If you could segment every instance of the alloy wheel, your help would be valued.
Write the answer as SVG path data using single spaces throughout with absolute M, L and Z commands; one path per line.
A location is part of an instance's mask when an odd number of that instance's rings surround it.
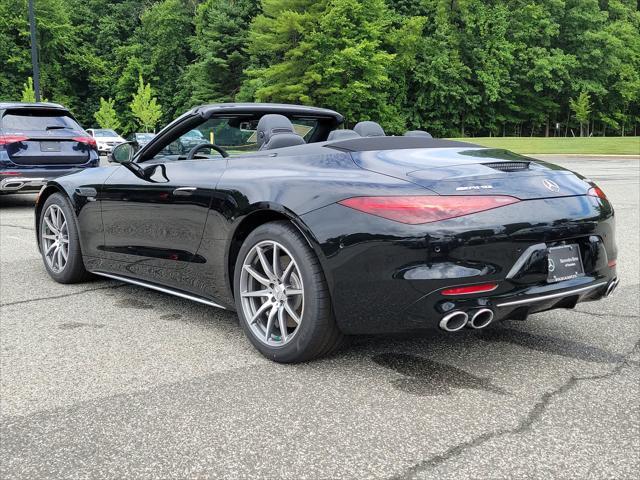
M 63 211 L 57 204 L 51 204 L 44 213 L 44 221 L 42 226 L 41 239 L 45 260 L 50 269 L 56 273 L 62 272 L 67 264 L 69 252 L 69 237 L 67 221 Z
M 253 334 L 262 342 L 270 346 L 281 346 L 291 341 L 299 329 L 302 320 L 304 308 L 304 290 L 301 273 L 295 260 L 288 250 L 281 244 L 275 241 L 262 241 L 254 246 L 245 257 L 240 277 L 240 287 L 241 303 L 244 315 Z

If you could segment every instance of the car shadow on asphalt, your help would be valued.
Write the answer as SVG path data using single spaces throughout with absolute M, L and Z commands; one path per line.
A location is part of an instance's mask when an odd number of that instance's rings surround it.
M 393 387 L 405 393 L 421 396 L 448 395 L 455 389 L 462 389 L 479 390 L 506 396 L 509 392 L 492 384 L 490 380 L 477 376 L 459 368 L 429 359 L 422 356 L 404 353 L 387 352 L 371 356 L 372 362 L 401 374 L 402 378 L 393 379 L 391 383 Z
M 480 332 L 462 332 L 454 337 L 436 332 L 413 335 L 365 336 L 355 338 L 351 349 L 351 353 L 401 375 L 401 378 L 394 378 L 389 381 L 394 388 L 405 393 L 421 396 L 450 395 L 456 389 L 478 390 L 501 395 L 511 395 L 511 393 L 492 383 L 490 379 L 451 365 L 439 357 L 440 362 L 428 357 L 427 351 L 437 349 L 455 352 L 473 342 L 497 344 L 508 344 L 546 354 L 582 361 L 604 364 L 618 364 L 625 361 L 626 356 L 584 343 L 552 336 L 529 333 L 512 327 L 514 322 L 505 322 Z M 338 354 L 336 359 L 340 361 L 340 355 L 349 356 L 349 351 Z M 425 351 L 425 355 L 415 354 L 416 350 Z

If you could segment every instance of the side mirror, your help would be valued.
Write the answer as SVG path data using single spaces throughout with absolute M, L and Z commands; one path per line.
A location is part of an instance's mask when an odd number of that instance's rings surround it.
M 116 146 L 108 156 L 108 161 L 114 163 L 126 164 L 131 162 L 135 154 L 135 148 L 133 142 L 125 142 L 127 143 L 122 143 Z

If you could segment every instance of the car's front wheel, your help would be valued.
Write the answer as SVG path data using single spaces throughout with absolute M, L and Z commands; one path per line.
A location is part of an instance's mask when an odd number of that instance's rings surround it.
M 40 213 L 39 224 L 40 247 L 45 266 L 50 276 L 59 283 L 77 283 L 88 279 L 89 275 L 83 263 L 75 215 L 67 199 L 61 193 L 56 193 L 47 198 Z
M 254 346 L 266 357 L 278 362 L 291 363 L 306 361 L 332 353 L 342 344 L 344 337 L 336 325 L 331 309 L 329 294 L 325 278 L 318 260 L 304 238 L 294 226 L 287 222 L 279 221 L 260 226 L 250 234 L 241 247 L 235 267 L 234 284 L 236 306 L 243 329 Z

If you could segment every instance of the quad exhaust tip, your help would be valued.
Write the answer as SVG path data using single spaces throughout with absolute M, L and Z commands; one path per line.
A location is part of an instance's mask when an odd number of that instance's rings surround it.
M 24 182 L 16 181 L 12 182 L 6 182 L 3 186 L 2 190 L 18 190 L 22 188 L 24 184 Z
M 466 326 L 469 320 L 469 317 L 467 313 L 462 311 L 455 311 L 448 314 L 442 318 L 439 324 L 440 328 L 448 332 L 455 332 L 460 330 Z
M 491 309 L 483 308 L 484 309 L 477 310 L 472 316 L 467 325 L 471 328 L 476 329 L 481 329 L 487 326 L 493 321 L 494 317 L 494 313 Z
M 618 286 L 619 284 L 619 280 L 616 276 L 616 278 L 610 282 L 605 293 L 605 297 L 608 297 L 612 295 Z

